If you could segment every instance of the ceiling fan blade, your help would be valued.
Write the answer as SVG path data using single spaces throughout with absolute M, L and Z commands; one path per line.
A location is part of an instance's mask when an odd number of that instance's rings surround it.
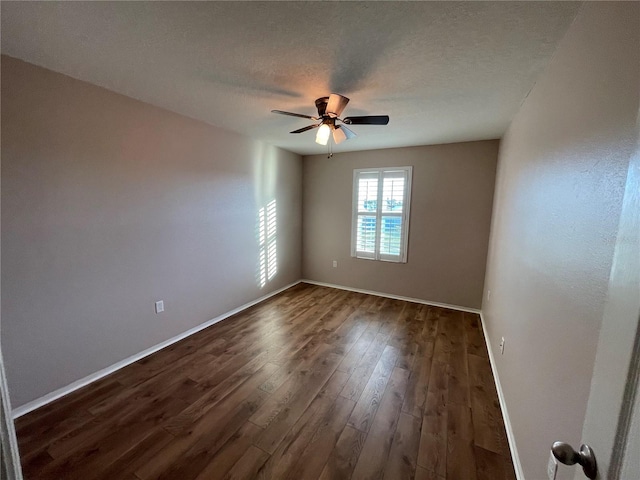
M 289 133 L 302 133 L 304 132 L 320 126 L 320 124 L 315 124 L 317 125 L 312 125 L 301 128 L 297 130 L 292 131 Z
M 385 115 L 380 115 L 376 116 L 363 116 L 347 117 L 343 119 L 344 123 L 352 125 L 387 125 L 389 122 L 389 116 Z
M 339 117 L 349 101 L 349 98 L 345 97 L 341 95 L 332 93 L 330 94 L 326 109 L 327 114 L 332 117 Z
M 306 115 L 289 112 L 277 110 L 272 110 L 271 112 L 273 113 L 291 116 L 309 119 L 315 120 L 319 120 L 319 118 L 317 117 Z
M 351 139 L 357 136 L 355 133 L 343 125 L 338 125 L 340 126 L 336 126 L 333 132 L 333 137 L 335 144 L 339 144 L 345 140 Z

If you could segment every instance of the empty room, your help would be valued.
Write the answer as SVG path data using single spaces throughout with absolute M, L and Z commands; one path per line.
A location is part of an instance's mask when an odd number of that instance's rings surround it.
M 1 222 L 0 387 L 1 479 L 213 480 L 217 479 L 628 480 L 640 478 L 640 84 L 640 2 L 166 1 L 114 2 L 1 1 Z

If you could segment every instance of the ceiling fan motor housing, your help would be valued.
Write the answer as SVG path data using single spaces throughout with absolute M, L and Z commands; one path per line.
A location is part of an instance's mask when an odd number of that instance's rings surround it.
M 317 99 L 316 98 L 315 103 L 316 107 L 318 111 L 318 116 L 323 117 L 324 116 L 326 112 L 326 108 L 328 103 L 329 97 L 321 97 Z

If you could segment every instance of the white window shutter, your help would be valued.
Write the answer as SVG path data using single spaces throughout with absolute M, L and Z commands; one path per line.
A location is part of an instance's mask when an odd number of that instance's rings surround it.
M 353 257 L 395 262 L 407 262 L 409 209 L 412 167 L 397 167 L 395 168 L 369 169 L 354 169 L 352 230 L 351 253 Z

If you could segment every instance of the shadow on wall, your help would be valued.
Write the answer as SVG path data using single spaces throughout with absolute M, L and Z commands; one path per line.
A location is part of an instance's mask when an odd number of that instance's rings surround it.
M 261 144 L 254 170 L 254 178 L 255 196 L 257 205 L 256 236 L 258 247 L 258 255 L 256 273 L 256 284 L 262 289 L 277 275 L 278 267 L 277 244 L 277 201 L 275 195 L 277 176 L 276 148 Z

